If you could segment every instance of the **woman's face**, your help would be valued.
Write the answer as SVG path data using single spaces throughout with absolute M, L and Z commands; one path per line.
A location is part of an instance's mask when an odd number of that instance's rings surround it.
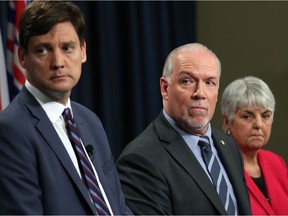
M 273 114 L 270 110 L 262 108 L 256 107 L 242 107 L 235 112 L 232 122 L 226 124 L 225 126 L 227 130 L 231 133 L 231 135 L 236 141 L 241 150 L 244 154 L 253 151 L 257 150 L 263 147 L 268 141 L 270 137 L 272 127 L 273 119 Z

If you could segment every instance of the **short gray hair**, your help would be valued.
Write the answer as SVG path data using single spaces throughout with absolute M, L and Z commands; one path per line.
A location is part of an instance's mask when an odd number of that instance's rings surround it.
M 222 95 L 221 102 L 221 107 L 222 115 L 225 115 L 230 123 L 232 120 L 236 111 L 240 108 L 247 106 L 253 106 L 258 107 L 265 108 L 271 111 L 273 117 L 275 109 L 275 103 L 276 105 L 275 99 L 268 85 L 262 80 L 256 77 L 252 76 L 247 76 L 240 79 L 236 79 L 227 86 Z
M 209 49 L 205 46 L 201 44 L 197 43 L 189 43 L 176 48 L 172 51 L 170 53 L 167 57 L 164 66 L 162 76 L 167 77 L 165 78 L 169 79 L 173 71 L 174 61 L 174 56 L 179 53 L 182 52 L 191 52 L 191 53 L 199 51 L 204 51 L 210 53 L 214 56 L 217 63 L 218 71 L 219 75 L 219 79 L 220 79 L 221 73 L 221 65 L 220 61 L 216 55 Z

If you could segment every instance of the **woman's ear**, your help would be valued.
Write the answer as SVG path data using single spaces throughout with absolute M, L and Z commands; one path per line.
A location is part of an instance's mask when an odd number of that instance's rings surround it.
M 225 130 L 229 135 L 230 133 L 231 129 L 230 131 L 230 125 L 228 119 L 226 115 L 222 115 L 222 119 Z

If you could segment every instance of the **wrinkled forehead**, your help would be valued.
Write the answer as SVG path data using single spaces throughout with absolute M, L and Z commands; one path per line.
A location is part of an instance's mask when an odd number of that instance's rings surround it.
M 200 72 L 204 72 L 219 78 L 218 64 L 215 58 L 215 56 L 208 52 L 202 52 L 204 51 L 198 52 L 194 52 L 185 51 L 177 53 L 176 53 L 174 57 L 174 69 L 177 71 L 187 71 L 192 70 Z

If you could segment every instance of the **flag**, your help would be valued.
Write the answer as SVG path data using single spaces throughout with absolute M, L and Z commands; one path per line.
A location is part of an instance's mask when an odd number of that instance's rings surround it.
M 25 82 L 25 77 L 24 70 L 19 63 L 17 52 L 18 52 L 19 42 L 19 20 L 21 15 L 29 1 L 21 0 L 10 0 L 8 10 L 7 37 L 7 42 L 6 47 L 7 45 L 6 59 L 7 59 L 6 63 L 7 71 L 8 71 L 7 76 L 9 90 L 10 96 L 10 101 L 17 95 L 23 86 Z
M 7 79 L 7 74 L 5 61 L 4 50 L 2 42 L 1 28 L 0 30 L 0 111 L 1 111 L 7 107 L 9 103 L 10 99 L 9 100 L 9 95 Z

